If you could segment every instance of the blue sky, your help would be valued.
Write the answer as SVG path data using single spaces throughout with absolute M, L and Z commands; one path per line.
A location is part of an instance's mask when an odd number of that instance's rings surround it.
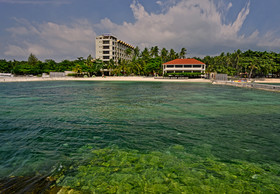
M 15 60 L 26 60 L 31 52 L 41 60 L 52 59 L 59 61 L 65 59 L 75 59 L 79 57 L 86 57 L 90 54 L 95 55 L 95 36 L 105 33 L 111 33 L 126 42 L 141 48 L 155 46 L 164 47 L 168 49 L 174 48 L 178 53 L 182 47 L 187 48 L 187 57 L 212 55 L 216 55 L 222 52 L 231 52 L 240 49 L 244 51 L 248 49 L 255 50 L 280 52 L 280 0 L 155 0 L 0 0 L 0 59 Z

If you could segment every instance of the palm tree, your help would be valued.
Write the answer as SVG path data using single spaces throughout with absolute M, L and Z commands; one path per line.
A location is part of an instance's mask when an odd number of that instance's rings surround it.
M 125 51 L 125 53 L 127 57 L 128 58 L 132 53 L 132 49 L 131 48 L 127 48 Z
M 146 61 L 148 61 L 150 58 L 150 56 L 148 48 L 144 48 L 144 49 L 141 54 L 142 59 Z
M 173 60 L 177 58 L 178 58 L 177 53 L 173 50 L 175 49 L 170 49 L 169 56 L 168 55 L 169 59 L 169 60 Z
M 250 68 L 249 79 L 251 78 L 252 74 L 254 69 L 257 69 L 257 64 L 256 66 L 257 62 L 258 61 L 254 60 L 250 63 L 252 64 L 248 67 Z
M 165 48 L 164 47 L 161 51 L 161 58 L 163 63 L 167 62 L 168 54 L 168 50 Z
M 187 54 L 186 51 L 187 53 L 187 49 L 186 48 L 182 48 L 180 52 L 179 57 L 180 59 L 184 59 L 186 54 Z
M 109 75 L 111 75 L 111 74 L 115 68 L 115 61 L 111 58 L 108 63 L 108 67 L 107 67 L 109 71 Z
M 137 45 L 134 49 L 134 55 L 137 59 L 138 58 L 140 54 L 140 50 L 138 46 Z
M 89 55 L 86 60 L 85 63 L 85 64 L 87 68 L 87 70 L 89 74 L 89 76 L 92 76 L 93 72 L 92 71 L 93 67 L 92 69 L 93 65 L 93 59 L 91 55 Z
M 81 74 L 82 72 L 82 67 L 78 64 L 77 63 L 73 70 L 75 72 L 78 74 Z
M 151 47 L 151 48 L 150 52 L 152 57 L 158 57 L 159 50 L 158 46 L 154 46 L 156 47 Z

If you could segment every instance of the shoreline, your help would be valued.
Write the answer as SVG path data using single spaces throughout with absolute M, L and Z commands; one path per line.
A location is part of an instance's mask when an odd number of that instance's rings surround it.
M 201 78 L 189 79 L 164 79 L 161 77 L 154 77 L 134 76 L 106 76 L 104 77 L 91 77 L 87 78 L 79 77 L 55 77 L 51 78 L 47 77 L 0 77 L 0 83 L 11 82 L 29 82 L 50 81 L 126 81 L 145 82 L 171 82 L 202 83 L 211 83 L 214 81 L 213 80 Z M 276 83 L 280 83 L 280 79 L 274 78 L 267 78 L 265 79 L 255 80 L 254 83 L 269 83 L 271 84 Z
M 47 78 L 39 77 L 0 77 L 0 83 L 9 82 L 25 82 L 44 81 L 126 81 L 145 82 L 178 82 L 207 83 L 211 83 L 212 81 L 208 79 L 198 78 L 200 79 L 164 79 L 151 77 L 133 76 L 123 76 L 125 77 L 117 76 L 108 76 L 104 77 L 98 77 L 86 78 L 66 77 Z

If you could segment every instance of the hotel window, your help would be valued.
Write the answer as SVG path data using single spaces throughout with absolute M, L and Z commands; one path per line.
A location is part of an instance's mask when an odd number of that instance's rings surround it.
M 182 68 L 184 66 L 182 65 L 175 65 L 175 68 Z
M 167 65 L 167 68 L 174 68 L 174 65 Z
M 109 44 L 111 42 L 109 40 L 105 40 L 104 39 L 103 44 Z
M 107 46 L 103 46 L 103 49 L 109 49 L 111 47 Z
M 103 59 L 109 59 L 109 56 L 103 56 Z
M 103 54 L 110 54 L 110 51 L 103 51 Z
M 201 68 L 201 65 L 193 65 L 194 68 Z
M 184 65 L 184 68 L 191 68 L 193 66 L 191 65 Z

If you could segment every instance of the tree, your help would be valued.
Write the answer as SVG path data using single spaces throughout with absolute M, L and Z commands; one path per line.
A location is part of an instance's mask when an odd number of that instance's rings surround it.
M 12 62 L 9 61 L 9 62 L 5 60 L 0 60 L 0 72 L 9 73 L 11 73 L 13 69 Z
M 119 60 L 118 62 L 118 66 L 115 68 L 114 73 L 118 75 L 122 75 L 121 74 L 123 75 L 127 74 L 128 66 L 128 61 L 126 60 Z
M 154 46 L 156 47 L 151 47 L 151 48 L 150 52 L 152 57 L 158 57 L 159 50 L 158 46 Z
M 161 51 L 161 59 L 163 63 L 167 62 L 168 60 L 168 50 L 165 48 L 164 47 Z
M 28 65 L 35 66 L 38 61 L 37 57 L 33 54 L 31 53 L 28 58 Z
M 134 49 L 134 55 L 137 59 L 138 58 L 140 54 L 140 50 L 138 46 L 137 45 Z
M 109 75 L 111 75 L 112 72 L 115 67 L 115 61 L 111 58 L 108 63 L 108 66 L 107 67 L 109 71 Z
M 100 72 L 104 67 L 104 62 L 102 60 L 98 59 L 97 59 L 93 61 L 93 64 L 91 68 L 91 74 L 92 72 L 91 77 L 93 74 L 98 75 Z
M 45 68 L 45 73 L 48 73 L 52 71 L 56 71 L 57 65 L 57 64 L 54 60 L 50 59 L 46 59 L 48 60 L 45 60 L 46 68 L 45 66 L 46 70 Z
M 131 55 L 132 53 L 132 49 L 131 48 L 127 48 L 125 51 L 125 53 L 127 57 Z
M 187 49 L 186 48 L 182 48 L 180 52 L 179 57 L 180 59 L 184 59 L 186 54 L 187 54 L 186 51 L 187 53 Z
M 144 71 L 146 75 L 152 74 L 153 76 L 156 72 L 156 74 L 162 74 L 162 70 L 161 66 L 162 62 L 160 57 L 156 57 L 158 58 L 153 58 L 148 61 L 144 67 Z
M 82 68 L 80 64 L 76 64 L 76 65 L 73 69 L 73 71 L 77 73 L 77 74 L 81 74 L 82 72 Z
M 169 56 L 168 57 L 170 61 L 175 59 L 178 58 L 177 53 L 173 50 L 175 49 L 170 49 Z
M 77 63 L 81 65 L 80 66 L 82 65 L 76 61 L 62 60 L 64 61 L 62 61 L 56 65 L 55 71 L 59 72 L 63 72 L 68 70 L 71 71 L 74 67 L 75 69 L 75 67 Z
M 145 47 L 141 54 L 142 60 L 147 61 L 149 60 L 151 56 L 150 55 L 148 48 Z

